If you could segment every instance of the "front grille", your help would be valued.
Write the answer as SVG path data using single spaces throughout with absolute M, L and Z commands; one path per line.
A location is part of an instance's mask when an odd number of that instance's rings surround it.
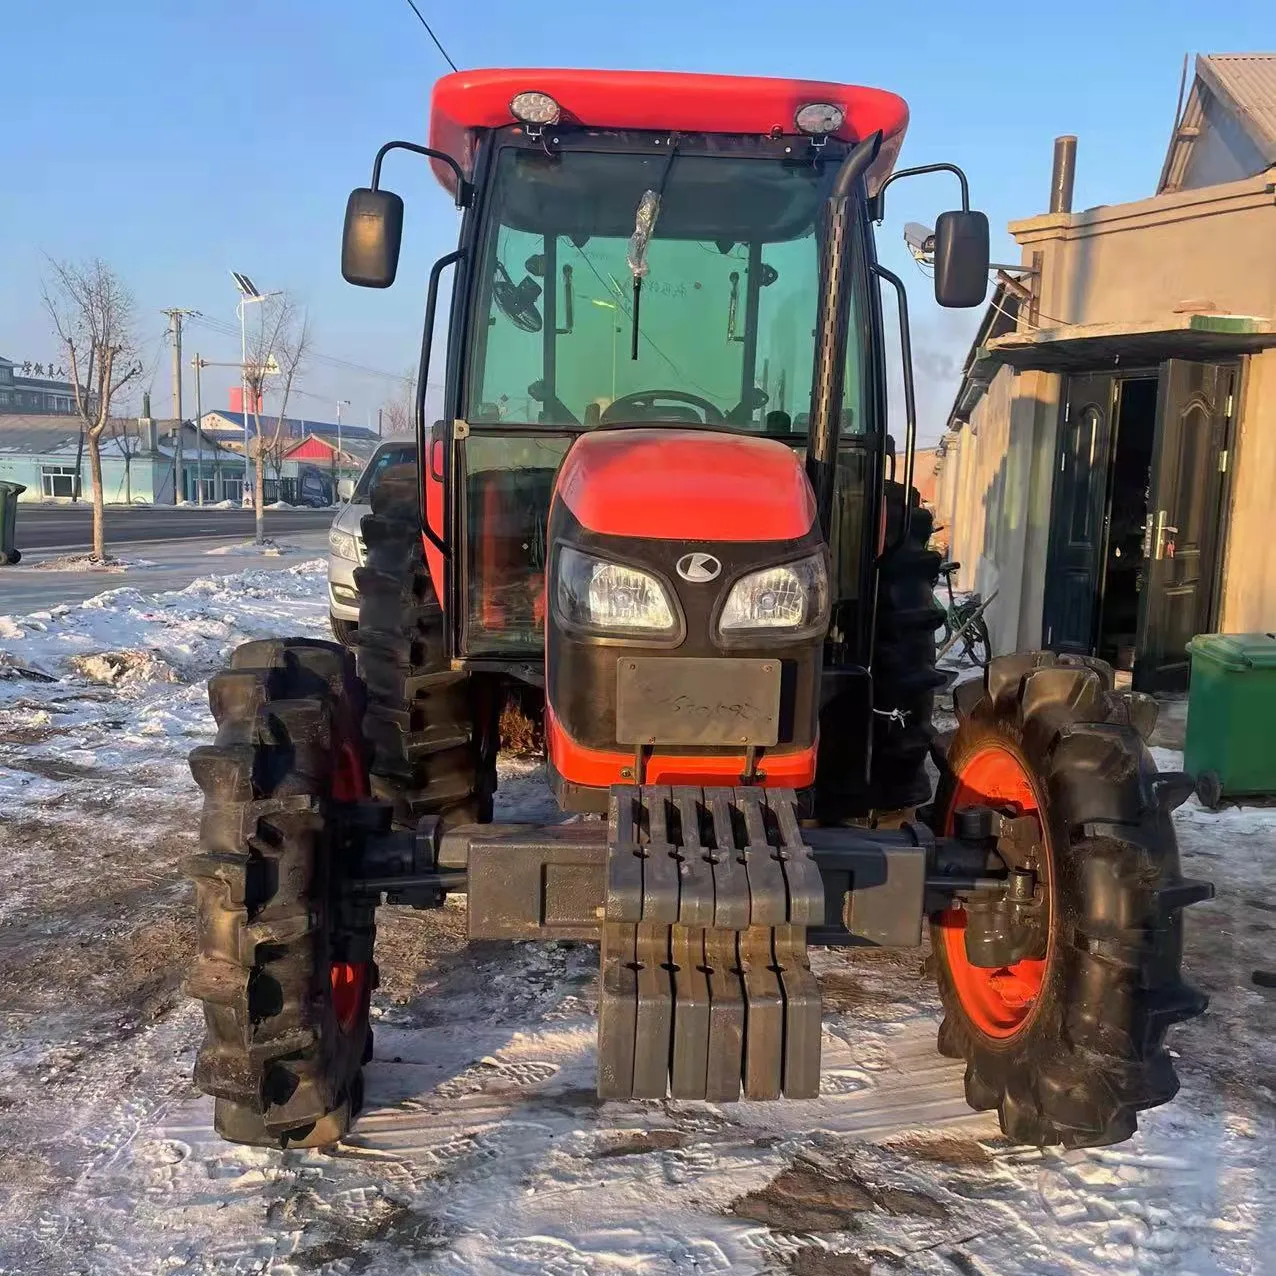
M 366 547 L 365 542 L 362 536 L 356 536 L 355 539 L 357 554 L 357 560 L 360 565 L 366 564 Z

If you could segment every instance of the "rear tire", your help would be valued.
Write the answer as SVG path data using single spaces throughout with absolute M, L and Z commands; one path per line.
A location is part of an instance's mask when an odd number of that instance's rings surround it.
M 873 659 L 873 746 L 870 788 L 873 809 L 881 811 L 897 811 L 914 807 L 930 799 L 933 784 L 924 767 L 933 735 L 934 693 L 946 680 L 936 667 L 936 631 L 944 622 L 944 612 L 934 594 L 944 556 L 928 547 L 933 531 L 933 513 L 921 505 L 917 490 L 909 492 L 912 509 L 909 536 L 903 544 L 883 557 L 879 568 L 876 629 Z M 898 538 L 904 514 L 905 489 L 901 483 L 885 483 L 887 544 Z
M 1158 774 L 1139 730 L 1152 727 L 1141 701 L 1113 690 L 1111 669 L 1097 661 L 1031 653 L 994 658 L 982 683 L 964 684 L 954 699 L 960 721 L 947 754 L 935 803 L 936 831 L 951 831 L 954 810 L 966 805 L 986 805 L 1039 815 L 1045 862 L 1039 869 L 1049 908 L 1043 957 L 993 971 L 976 967 L 967 959 L 965 926 L 979 924 L 975 914 L 956 909 L 932 916 L 931 934 L 945 1016 L 938 1035 L 941 1053 L 966 1060 L 965 1093 L 972 1108 L 997 1110 L 1003 1132 L 1016 1143 L 1099 1146 L 1120 1142 L 1136 1132 L 1136 1112 L 1165 1103 L 1178 1091 L 1178 1081 L 1163 1041 L 1168 1026 L 1202 1013 L 1207 1001 L 1181 978 L 1182 906 L 1213 894 L 1208 884 L 1184 882 L 1170 812 L 1191 790 L 1187 776 Z
M 425 562 L 419 518 L 417 467 L 407 464 L 386 469 L 372 493 L 372 513 L 362 520 L 367 564 L 355 570 L 360 599 L 358 666 L 368 691 L 364 733 L 371 747 L 371 781 L 373 797 L 392 803 L 396 825 L 412 829 L 424 815 L 437 815 L 447 824 L 492 821 L 501 702 L 496 685 L 451 669 L 446 653 L 445 616 Z
M 368 1002 L 377 977 L 373 960 L 375 901 L 349 896 L 332 819 L 333 803 L 366 795 L 367 781 L 359 730 L 363 698 L 350 654 L 334 644 L 302 639 L 252 641 L 236 649 L 229 668 L 211 679 L 209 699 L 218 727 L 216 743 L 192 751 L 190 768 L 205 797 L 198 854 L 186 864 L 196 892 L 196 959 L 184 990 L 204 1004 L 206 1035 L 195 1065 L 195 1084 L 215 1099 L 215 1128 L 231 1141 L 278 1147 L 321 1146 L 341 1139 L 362 1100 L 361 1066 L 372 1049 Z

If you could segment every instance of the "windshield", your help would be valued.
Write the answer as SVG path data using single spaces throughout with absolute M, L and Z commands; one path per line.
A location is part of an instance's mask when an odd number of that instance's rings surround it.
M 380 480 L 381 476 L 386 469 L 393 466 L 408 463 L 415 463 L 417 451 L 415 444 L 411 442 L 382 444 L 375 453 L 361 475 L 355 488 L 350 503 L 364 505 L 370 504 L 372 490 Z
M 836 164 L 738 155 L 671 154 L 667 146 L 657 154 L 568 151 L 551 156 L 539 150 L 506 147 L 498 155 L 479 264 L 466 407 L 469 422 L 574 426 L 649 421 L 719 424 L 783 435 L 806 433 L 813 368 L 819 285 L 817 222 Z M 842 427 L 845 434 L 864 431 L 861 324 L 852 319 Z M 656 191 L 659 205 L 637 270 L 632 239 Z M 640 280 L 636 349 L 634 316 L 636 275 Z M 859 283 L 853 305 L 862 307 Z

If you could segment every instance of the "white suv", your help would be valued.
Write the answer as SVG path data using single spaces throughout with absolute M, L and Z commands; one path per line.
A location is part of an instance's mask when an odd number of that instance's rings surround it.
M 362 518 L 370 511 L 371 494 L 382 473 L 391 466 L 416 463 L 417 449 L 413 441 L 393 440 L 378 446 L 334 520 L 329 535 L 328 582 L 331 626 L 336 639 L 348 644 L 357 628 L 359 609 L 359 597 L 354 578 L 354 569 L 364 563 L 365 552 L 361 529 Z

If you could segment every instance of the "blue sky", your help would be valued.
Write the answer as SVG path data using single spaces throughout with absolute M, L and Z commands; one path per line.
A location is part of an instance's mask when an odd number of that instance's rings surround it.
M 43 258 L 104 257 L 134 289 L 158 414 L 172 401 L 162 307 L 189 306 L 223 325 L 235 321 L 231 268 L 245 271 L 262 288 L 287 288 L 310 308 L 318 353 L 395 374 L 411 365 L 418 344 L 425 275 L 431 260 L 455 244 L 456 214 L 421 164 L 400 157 L 386 175 L 408 202 L 404 257 L 395 289 L 377 294 L 345 286 L 338 271 L 340 225 L 348 188 L 365 182 L 376 146 L 391 136 L 424 139 L 430 85 L 447 68 L 403 0 L 64 0 L 3 0 L 6 54 L 0 92 L 4 160 L 0 188 L 0 352 L 13 359 L 49 360 L 56 352 L 39 296 Z M 1185 0 L 1075 0 L 1064 6 L 986 3 L 765 4 L 755 0 L 558 0 L 551 6 L 496 0 L 466 5 L 417 0 L 459 65 L 575 65 L 803 76 L 877 85 L 903 94 L 913 114 L 902 163 L 954 160 L 968 170 L 974 202 L 991 216 L 995 259 L 1019 259 L 1005 223 L 1045 208 L 1053 137 L 1078 133 L 1077 208 L 1152 194 L 1168 141 L 1184 52 L 1259 51 L 1276 44 L 1273 0 L 1233 0 L 1214 8 Z M 880 237 L 882 255 L 910 284 L 924 436 L 936 437 L 977 315 L 937 310 L 900 239 L 905 220 L 930 222 L 956 195 L 943 177 L 897 184 Z M 363 423 L 396 391 L 388 379 L 314 362 L 295 409 L 331 420 L 337 397 L 354 401 L 345 418 Z M 238 357 L 238 342 L 192 323 L 185 350 L 228 361 Z M 204 376 L 204 405 L 223 405 L 230 374 L 211 369 Z

